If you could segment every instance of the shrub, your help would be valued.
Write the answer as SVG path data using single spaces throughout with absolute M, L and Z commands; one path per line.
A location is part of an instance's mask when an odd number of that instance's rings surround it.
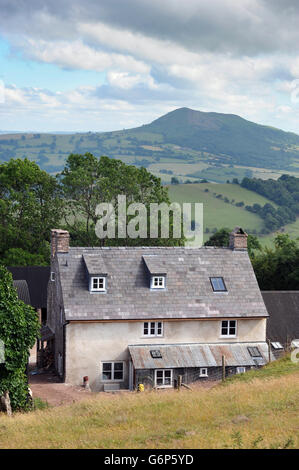
M 13 410 L 24 410 L 30 406 L 30 402 L 28 399 L 28 387 L 26 371 L 30 349 L 34 344 L 39 332 L 39 324 L 37 315 L 33 308 L 18 299 L 16 290 L 13 286 L 12 276 L 4 267 L 0 265 L 0 339 L 4 343 L 5 351 L 5 363 L 0 366 L 0 396 L 7 390 L 10 395 L 11 405 Z

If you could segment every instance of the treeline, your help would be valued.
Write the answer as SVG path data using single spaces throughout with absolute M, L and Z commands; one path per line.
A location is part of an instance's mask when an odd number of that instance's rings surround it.
M 263 206 L 259 204 L 255 204 L 252 206 L 247 205 L 244 209 L 258 214 L 264 221 L 265 226 L 264 233 L 269 233 L 289 223 L 296 221 L 296 217 L 299 213 L 299 178 L 288 175 L 282 175 L 278 180 L 268 179 L 270 180 L 265 180 L 254 178 L 244 178 L 241 183 L 241 186 L 257 193 L 267 198 L 276 203 L 279 207 L 275 208 L 272 204 L 268 203 Z
M 288 234 L 277 234 L 274 239 L 274 248 L 262 247 L 256 237 L 252 235 L 248 235 L 248 251 L 259 286 L 261 290 L 297 290 L 299 283 L 299 241 L 291 240 Z M 222 228 L 212 235 L 205 243 L 206 246 L 215 246 L 224 247 L 229 245 L 229 235 L 232 228 Z
M 90 153 L 72 154 L 68 157 L 63 171 L 55 177 L 40 169 L 38 164 L 27 159 L 13 159 L 6 163 L 0 164 L 0 264 L 7 266 L 48 265 L 50 260 L 50 229 L 55 228 L 69 229 L 72 246 L 100 246 L 104 244 L 117 245 L 147 245 L 178 245 L 183 243 L 183 239 L 171 238 L 171 218 L 170 222 L 170 239 L 152 238 L 119 238 L 102 240 L 96 236 L 95 227 L 101 215 L 96 213 L 96 207 L 100 202 L 113 203 L 117 219 L 117 195 L 126 195 L 127 203 L 143 203 L 147 207 L 152 203 L 170 203 L 167 189 L 161 185 L 161 180 L 150 173 L 146 169 L 124 164 L 119 160 L 102 157 L 98 158 Z

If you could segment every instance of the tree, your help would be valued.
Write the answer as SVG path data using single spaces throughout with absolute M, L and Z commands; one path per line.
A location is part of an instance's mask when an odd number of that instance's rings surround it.
M 30 255 L 36 255 L 42 264 L 49 262 L 49 239 L 50 229 L 57 225 L 61 219 L 63 204 L 61 197 L 61 191 L 55 177 L 40 169 L 36 163 L 28 160 L 13 159 L 0 165 L 0 258 L 3 260 L 11 257 L 11 250 L 19 250 L 22 259 L 18 260 L 16 251 L 14 253 L 15 265 L 22 265 Z
M 266 248 L 252 260 L 253 265 L 260 289 L 265 290 L 293 290 L 298 289 L 299 279 L 299 246 L 298 241 L 291 240 L 288 234 L 277 234 L 274 240 L 274 249 Z
M 228 228 L 222 228 L 215 233 L 205 242 L 204 246 L 212 246 L 225 247 L 229 246 L 229 236 L 232 230 Z M 248 235 L 247 242 L 247 247 L 249 256 L 250 256 L 252 260 L 255 256 L 255 250 L 260 251 L 262 248 L 259 242 L 257 237 L 253 235 Z
M 96 213 L 96 208 L 98 204 L 103 202 L 112 203 L 115 210 L 116 220 L 118 215 L 117 199 L 119 195 L 126 195 L 127 206 L 132 203 L 142 203 L 148 208 L 150 203 L 170 203 L 168 196 L 167 188 L 161 185 L 161 180 L 153 175 L 144 168 L 137 168 L 132 165 L 126 165 L 121 161 L 103 156 L 98 158 L 89 153 L 83 155 L 72 154 L 68 157 L 65 168 L 58 177 L 63 189 L 68 208 L 66 223 L 71 235 L 72 244 L 87 245 L 95 246 L 105 244 L 115 245 L 162 244 L 181 244 L 183 239 L 143 239 L 139 238 L 135 239 L 123 238 L 100 240 L 95 233 L 95 226 L 102 216 Z
M 178 178 L 174 177 L 172 177 L 171 180 L 171 184 L 175 185 L 179 184 L 179 182 Z
M 30 349 L 34 344 L 39 333 L 39 324 L 38 317 L 33 308 L 27 305 L 18 299 L 16 290 L 13 286 L 12 275 L 4 267 L 0 265 L 0 340 L 4 343 L 5 351 L 5 363 L 0 365 L 0 396 L 8 391 L 10 396 L 11 404 L 13 410 L 25 409 L 29 406 L 28 399 L 28 386 L 26 372 Z

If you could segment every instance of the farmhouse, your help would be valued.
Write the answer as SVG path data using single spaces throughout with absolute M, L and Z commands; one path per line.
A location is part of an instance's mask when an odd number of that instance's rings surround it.
M 96 391 L 115 389 L 134 389 L 140 383 L 155 387 L 172 387 L 180 374 L 186 383 L 197 380 L 220 379 L 224 360 L 226 374 L 241 373 L 253 367 L 258 367 L 268 361 L 269 355 L 266 334 L 267 311 L 255 277 L 247 251 L 247 234 L 238 229 L 231 233 L 229 248 L 202 247 L 198 248 L 172 247 L 125 247 L 81 248 L 69 246 L 69 232 L 53 229 L 51 235 L 51 273 L 48 288 L 48 328 L 54 332 L 54 352 L 56 370 L 64 381 L 79 385 L 87 375 L 91 389 Z

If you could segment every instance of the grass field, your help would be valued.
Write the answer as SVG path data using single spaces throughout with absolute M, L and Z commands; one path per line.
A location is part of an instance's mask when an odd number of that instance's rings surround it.
M 98 394 L 84 402 L 36 411 L 26 414 L 16 414 L 12 419 L 5 416 L 0 416 L 0 448 L 86 448 L 123 449 L 148 448 L 152 449 L 231 448 L 299 448 L 299 366 L 286 358 L 281 361 L 272 363 L 259 371 L 250 372 L 224 384 L 217 385 L 211 389 L 197 388 L 193 390 L 129 393 L 118 395 Z
M 274 207 L 278 207 L 275 203 L 260 195 L 234 184 L 224 184 L 202 183 L 200 184 L 191 184 L 169 185 L 169 194 L 171 201 L 180 203 L 187 202 L 203 202 L 204 231 L 208 228 L 210 232 L 215 228 L 219 229 L 223 227 L 232 228 L 236 226 L 240 226 L 245 229 L 255 230 L 257 234 L 259 234 L 264 225 L 262 219 L 258 216 L 244 209 L 244 207 L 236 207 L 235 203 L 243 201 L 245 205 L 252 205 L 256 203 L 263 205 L 270 202 Z M 295 223 L 286 225 L 284 228 L 285 233 L 289 233 L 292 239 L 299 237 L 299 218 Z M 262 246 L 272 246 L 275 233 L 265 236 L 258 235 L 261 242 Z M 210 233 L 204 233 L 204 240 L 209 239 Z M 225 196 L 231 203 L 224 202 Z M 218 194 L 222 194 L 222 199 L 217 198 Z

